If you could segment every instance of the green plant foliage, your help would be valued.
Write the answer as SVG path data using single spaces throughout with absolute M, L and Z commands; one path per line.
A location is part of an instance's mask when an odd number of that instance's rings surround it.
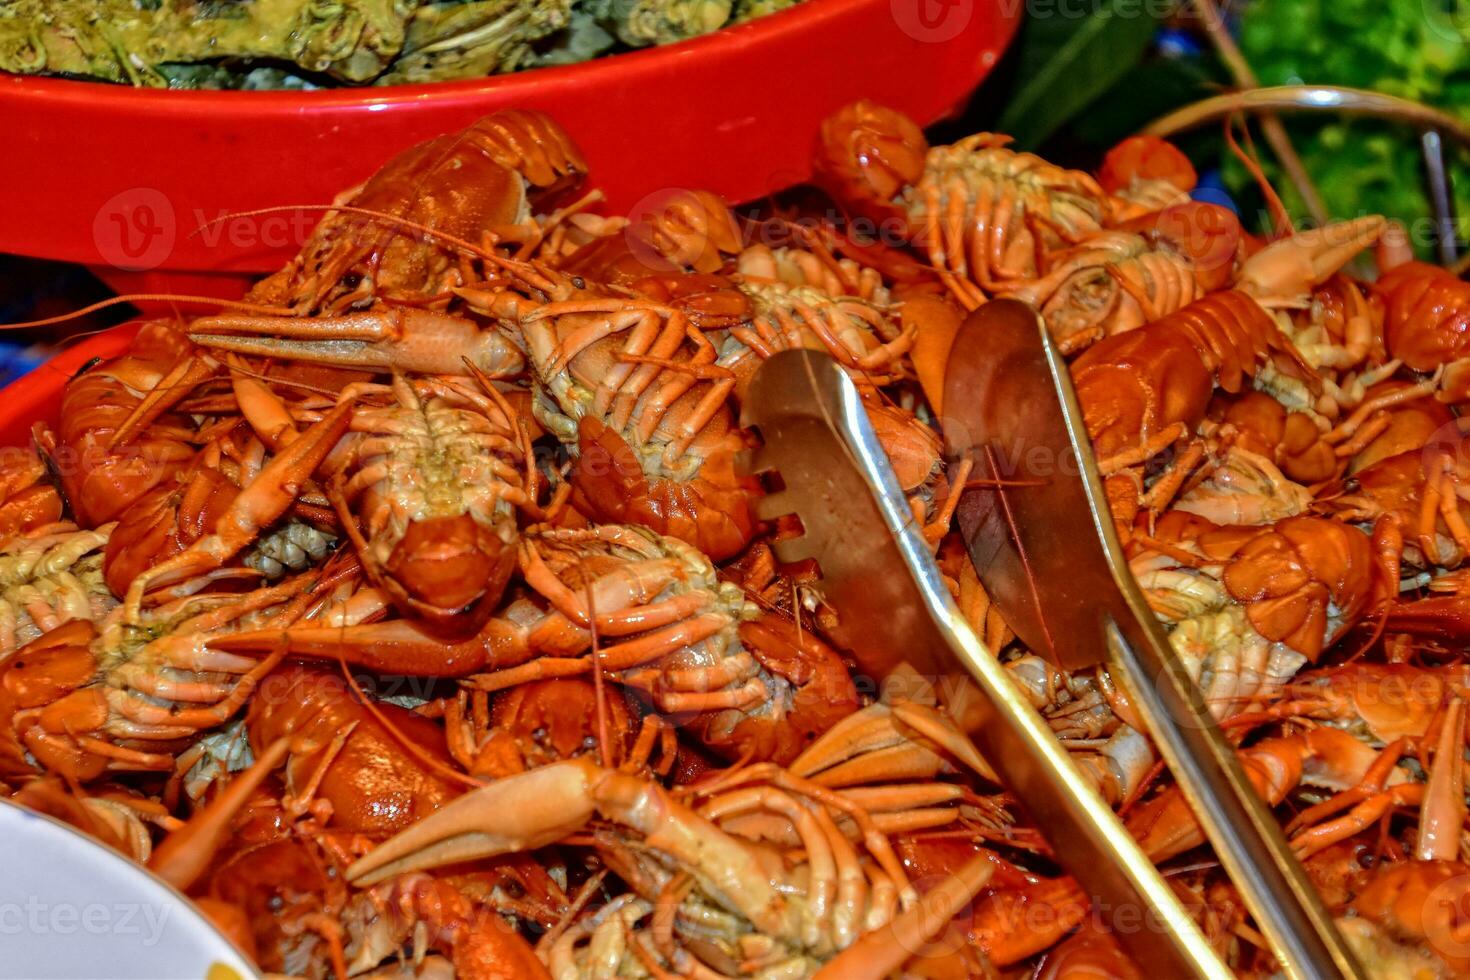
M 1240 32 L 1241 48 L 1263 85 L 1332 84 L 1371 89 L 1419 101 L 1462 116 L 1470 116 L 1470 0 L 1254 0 L 1244 11 Z M 1409 222 L 1421 251 L 1428 249 L 1428 239 L 1413 226 L 1427 227 L 1430 208 L 1424 192 L 1417 132 L 1409 128 L 1367 120 L 1319 119 L 1296 116 L 1288 121 L 1293 141 L 1333 217 L 1345 218 L 1365 213 L 1381 213 Z M 1470 174 L 1464 153 L 1454 153 L 1457 210 L 1470 217 Z M 1294 214 L 1304 214 L 1302 203 L 1274 166 L 1267 169 Z M 1242 167 L 1227 159 L 1227 174 L 1233 186 L 1244 187 L 1249 181 Z

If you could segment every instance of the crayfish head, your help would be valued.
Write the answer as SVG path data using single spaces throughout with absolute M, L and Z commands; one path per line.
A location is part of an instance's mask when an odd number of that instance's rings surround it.
M 387 587 L 407 613 L 427 620 L 432 624 L 474 631 L 497 605 L 515 567 L 517 534 L 512 521 L 482 522 L 467 514 L 427 518 L 409 523 L 403 535 L 383 563 Z
M 841 205 L 853 213 L 879 222 L 904 219 L 903 212 L 892 202 L 907 188 L 919 182 L 924 173 L 929 145 L 920 127 L 903 113 L 863 99 L 842 108 L 823 122 L 814 163 L 815 181 Z
M 519 685 L 496 696 L 491 714 L 492 726 L 512 738 L 520 757 L 528 768 L 596 752 L 600 746 L 597 685 L 580 678 L 552 678 Z M 613 744 L 617 759 L 623 760 L 631 749 L 636 727 L 627 695 L 612 694 L 604 700 L 607 720 L 606 736 Z
M 1198 181 L 1197 174 L 1188 157 L 1170 142 L 1154 135 L 1136 135 L 1125 139 L 1111 148 L 1106 154 L 1097 175 L 1098 182 L 1108 194 L 1128 196 L 1136 194 L 1151 182 L 1165 183 L 1183 195 L 1193 190 Z

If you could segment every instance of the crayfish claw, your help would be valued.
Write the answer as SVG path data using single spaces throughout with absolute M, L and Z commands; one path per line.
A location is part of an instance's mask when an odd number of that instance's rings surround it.
M 491 377 L 509 377 L 520 373 L 525 363 L 520 351 L 496 329 L 483 329 L 470 319 L 422 309 L 384 306 L 369 311 L 322 317 L 287 317 L 227 315 L 201 318 L 192 325 L 189 336 L 203 347 L 250 355 L 350 367 L 419 374 L 463 375 L 466 360 Z
M 370 885 L 402 873 L 546 846 L 584 827 L 595 811 L 592 787 L 600 772 L 596 766 L 584 760 L 569 760 L 501 779 L 459 798 L 374 849 L 347 869 L 347 879 L 357 886 Z

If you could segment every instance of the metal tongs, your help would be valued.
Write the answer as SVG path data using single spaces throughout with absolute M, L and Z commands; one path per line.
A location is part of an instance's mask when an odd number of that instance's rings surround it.
M 1112 521 L 1068 369 L 1035 309 L 1011 299 L 985 304 L 962 325 L 950 351 L 943 400 L 943 427 L 951 466 L 970 458 L 982 488 L 963 495 L 955 516 L 982 583 L 1006 621 L 1028 647 L 1066 671 L 1105 663 L 1115 682 L 1121 681 L 1224 867 L 1287 974 L 1300 979 L 1363 975 L 1266 805 L 1260 800 L 1133 579 Z
M 1231 977 L 1171 888 L 1073 762 L 1051 730 L 966 623 L 944 585 L 929 549 L 918 533 L 888 461 L 878 442 L 853 383 L 830 356 L 798 349 L 774 355 L 756 373 L 745 400 L 741 424 L 758 431 L 764 444 L 747 455 L 743 468 L 752 473 L 777 472 L 783 488 L 761 499 L 758 514 L 768 521 L 794 513 L 802 523 L 802 536 L 774 543 L 776 557 L 787 564 L 816 559 L 824 598 L 839 614 L 841 635 L 835 637 L 856 659 L 862 670 L 880 680 L 901 676 L 905 664 L 931 683 L 1034 825 L 1045 835 L 1059 864 L 1091 895 L 1096 907 L 1152 912 L 1154 925 L 1121 932 L 1117 936 L 1137 962 L 1162 977 Z

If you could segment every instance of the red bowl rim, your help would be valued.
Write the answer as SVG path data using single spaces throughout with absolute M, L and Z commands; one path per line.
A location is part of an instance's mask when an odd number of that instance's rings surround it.
M 0 86 L 0 98 L 23 97 L 68 104 L 106 99 L 142 113 L 174 114 L 193 109 L 219 110 L 224 107 L 256 115 L 327 109 L 381 111 L 393 106 L 456 101 L 501 90 L 590 81 L 597 76 L 651 69 L 669 71 L 667 61 L 684 58 L 712 58 L 762 42 L 769 37 L 816 28 L 858 5 L 885 6 L 892 0 L 805 0 L 793 7 L 683 41 L 606 56 L 571 65 L 552 66 L 481 78 L 380 87 L 354 86 L 308 91 L 291 90 L 235 91 L 139 88 L 106 82 L 0 73 L 9 86 Z

